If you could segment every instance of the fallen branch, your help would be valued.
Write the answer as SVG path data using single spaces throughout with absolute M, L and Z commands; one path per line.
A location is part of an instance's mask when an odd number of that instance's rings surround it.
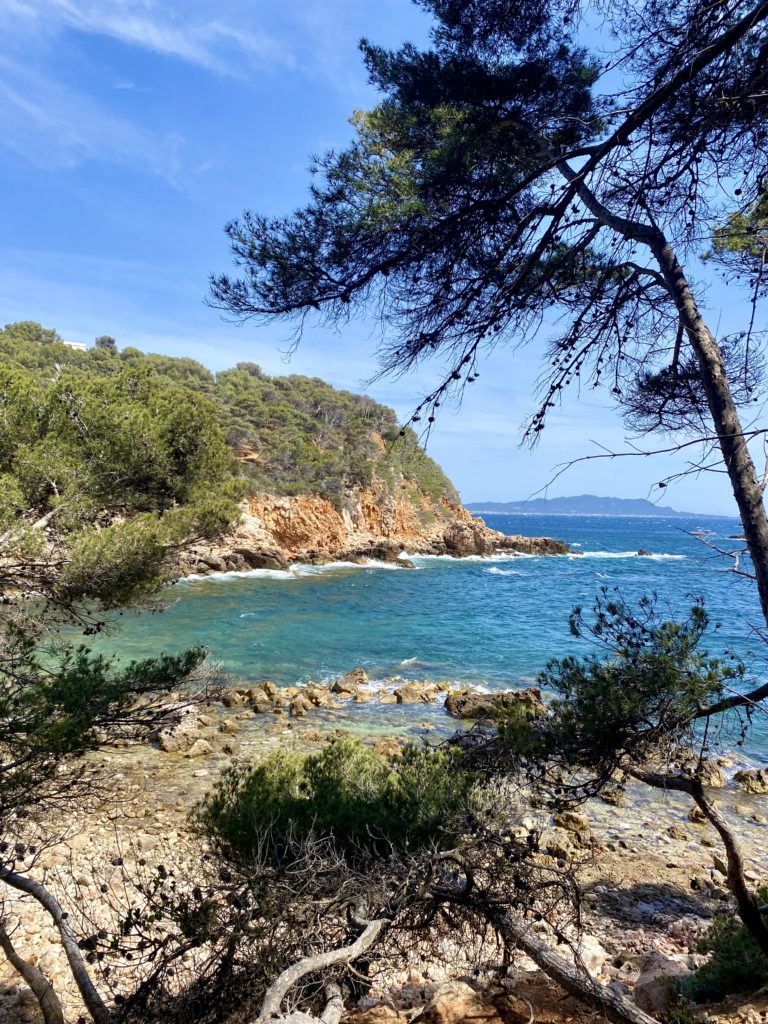
M 374 945 L 382 931 L 389 922 L 385 919 L 375 919 L 369 923 L 359 937 L 349 945 L 307 957 L 284 970 L 270 986 L 265 995 L 259 1015 L 254 1024 L 262 1024 L 271 1018 L 280 1016 L 281 1004 L 288 992 L 301 978 L 341 963 L 347 963 L 356 959 Z M 338 1024 L 338 1019 L 334 1019 L 334 1015 L 341 1002 L 341 992 L 332 993 L 322 1018 L 326 1024 Z M 327 1021 L 324 1014 L 329 1014 Z

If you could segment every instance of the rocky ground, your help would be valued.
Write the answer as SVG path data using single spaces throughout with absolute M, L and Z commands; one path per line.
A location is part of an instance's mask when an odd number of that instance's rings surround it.
M 174 866 L 177 878 L 196 879 L 207 849 L 188 832 L 186 815 L 225 764 L 280 744 L 316 748 L 348 725 L 355 706 L 373 701 L 393 705 L 415 704 L 425 713 L 424 728 L 447 711 L 456 716 L 480 716 L 494 697 L 449 688 L 446 683 L 406 683 L 372 686 L 358 669 L 332 684 L 280 689 L 270 683 L 229 689 L 212 706 L 173 711 L 150 743 L 122 740 L 122 744 L 91 756 L 89 764 L 107 786 L 96 791 L 78 821 L 67 820 L 59 841 L 26 856 L 30 874 L 45 881 L 64 901 L 74 922 L 89 921 L 97 927 L 127 903 L 135 877 L 150 877 L 159 864 Z M 596 978 L 634 996 L 650 1012 L 658 1012 L 664 977 L 689 970 L 697 963 L 696 942 L 727 900 L 717 835 L 700 823 L 683 800 L 636 789 L 625 804 L 594 802 L 582 811 L 530 820 L 541 829 L 544 855 L 578 862 L 586 899 L 580 954 Z M 585 1021 L 593 1016 L 561 992 L 524 958 L 505 976 L 476 973 L 469 940 L 437 956 L 416 951 L 406 970 L 382 975 L 352 1017 L 356 1024 L 456 1024 L 461 1020 L 543 1022 Z M 752 881 L 765 876 L 768 850 L 767 773 L 757 770 L 726 780 L 734 766 L 725 764 L 711 768 L 717 801 L 739 825 Z M 33 903 L 5 895 L 3 909 L 20 951 L 43 969 L 64 996 L 69 1021 L 76 1021 L 81 1011 L 55 930 Z M 38 1011 L 30 994 L 6 965 L 0 964 L 0 1021 L 4 1024 L 39 1021 Z M 706 1008 L 707 1016 L 727 1023 L 763 1021 L 768 1015 L 768 998 Z M 370 740 L 384 750 L 396 750 L 403 736 L 382 733 Z M 539 697 L 532 689 L 521 698 L 533 706 Z
M 408 565 L 400 557 L 404 550 L 416 554 L 445 554 L 462 557 L 508 552 L 527 554 L 564 554 L 570 550 L 565 543 L 551 539 L 507 536 L 486 526 L 482 520 L 474 518 L 465 508 L 408 492 L 392 497 L 374 483 L 370 488 L 358 488 L 348 494 L 341 509 L 319 496 L 278 497 L 267 495 L 252 496 L 244 503 L 240 523 L 231 535 L 212 545 L 197 545 L 186 552 L 181 565 L 182 574 L 263 569 L 285 569 L 295 562 L 316 564 L 335 560 L 354 561 L 372 559 Z

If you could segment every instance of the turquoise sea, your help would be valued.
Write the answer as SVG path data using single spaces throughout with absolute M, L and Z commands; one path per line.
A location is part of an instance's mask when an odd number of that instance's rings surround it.
M 119 646 L 123 657 L 139 657 L 196 644 L 206 645 L 222 670 L 246 681 L 270 679 L 284 685 L 331 678 L 362 665 L 373 680 L 408 679 L 448 680 L 493 689 L 529 685 L 550 657 L 578 652 L 580 644 L 568 634 L 568 616 L 573 604 L 589 606 L 600 587 L 619 587 L 627 598 L 658 592 L 672 614 L 684 614 L 692 596 L 703 595 L 714 625 L 706 647 L 712 654 L 735 650 L 757 678 L 766 672 L 765 648 L 751 628 L 761 622 L 756 595 L 750 583 L 728 571 L 730 565 L 702 544 L 690 531 L 708 531 L 707 538 L 728 548 L 739 546 L 731 537 L 741 531 L 738 520 L 706 517 L 658 519 L 638 518 L 487 515 L 487 524 L 504 532 L 556 537 L 569 543 L 578 554 L 554 557 L 507 556 L 495 559 L 413 558 L 417 568 L 409 570 L 380 565 L 295 566 L 290 572 L 255 572 L 247 575 L 225 574 L 182 581 L 167 590 L 164 612 L 121 615 L 118 635 L 98 640 L 101 650 Z M 768 761 L 768 729 L 759 721 L 747 751 L 753 760 Z M 362 705 L 357 715 L 424 717 L 424 710 Z M 652 552 L 651 557 L 637 557 L 640 548 Z

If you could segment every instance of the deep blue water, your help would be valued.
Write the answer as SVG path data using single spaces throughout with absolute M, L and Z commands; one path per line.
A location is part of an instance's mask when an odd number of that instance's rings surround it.
M 578 651 L 580 643 L 569 636 L 567 619 L 573 604 L 589 605 L 601 586 L 618 587 L 631 599 L 656 590 L 673 613 L 684 614 L 693 595 L 703 595 L 712 620 L 721 626 L 712 632 L 707 647 L 714 654 L 731 647 L 751 661 L 755 675 L 763 674 L 763 653 L 749 626 L 760 622 L 759 604 L 749 582 L 734 576 L 723 561 L 685 531 L 712 530 L 712 540 L 732 545 L 727 536 L 740 532 L 739 521 L 719 518 L 665 519 L 493 515 L 485 517 L 487 524 L 508 533 L 553 536 L 568 542 L 580 555 L 556 557 L 506 557 L 495 560 L 416 559 L 416 570 L 369 567 L 298 567 L 291 573 L 261 573 L 245 576 L 224 575 L 180 582 L 167 591 L 167 609 L 159 614 L 122 615 L 119 636 L 98 642 L 104 648 L 119 646 L 123 657 L 138 657 L 203 643 L 224 670 L 247 680 L 271 678 L 282 684 L 331 677 L 362 665 L 372 678 L 445 679 L 496 688 L 528 684 L 550 657 Z M 758 747 L 768 750 L 768 738 L 757 736 Z M 653 552 L 652 558 L 636 556 L 639 548 Z

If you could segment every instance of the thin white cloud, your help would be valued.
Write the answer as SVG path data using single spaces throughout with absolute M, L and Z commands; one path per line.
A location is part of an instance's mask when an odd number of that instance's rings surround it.
M 90 159 L 120 165 L 140 165 L 173 184 L 177 184 L 182 170 L 183 140 L 176 134 L 149 131 L 104 109 L 99 103 L 26 65 L 0 57 L 0 144 L 36 165 L 48 169 L 72 167 Z
M 293 65 L 293 56 L 284 44 L 254 26 L 227 22 L 218 16 L 210 17 L 208 13 L 217 9 L 214 4 L 205 4 L 206 10 L 199 14 L 185 6 L 167 3 L 157 4 L 149 0 L 114 0 L 110 4 L 100 0 L 35 0 L 34 5 L 23 0 L 0 0 L 0 14 L 25 19 L 28 27 L 49 33 L 56 26 L 89 34 L 104 36 L 166 56 L 171 56 L 222 74 L 240 76 L 250 69 L 272 70 Z

